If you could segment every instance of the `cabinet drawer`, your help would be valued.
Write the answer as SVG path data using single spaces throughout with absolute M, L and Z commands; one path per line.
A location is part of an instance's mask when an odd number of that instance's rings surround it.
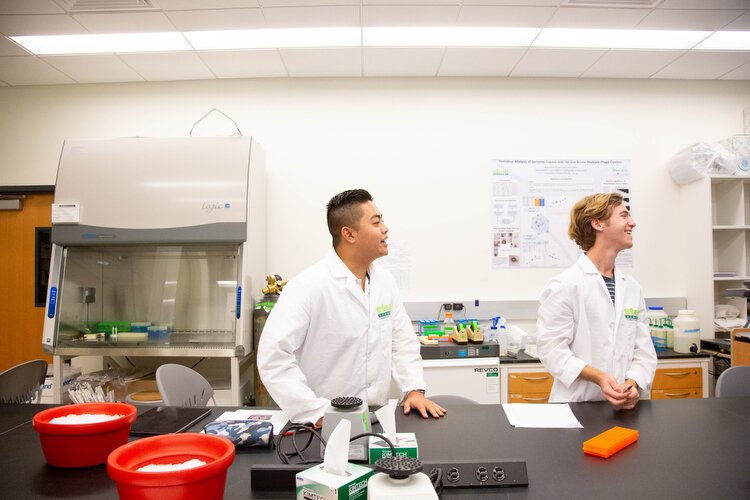
M 513 393 L 509 394 L 508 402 L 512 403 L 547 403 L 549 399 L 550 393 L 546 392 L 547 393 Z
M 673 389 L 656 389 L 651 391 L 651 400 L 666 399 L 696 398 L 702 398 L 702 388 L 675 388 Z
M 694 388 L 702 388 L 702 368 L 698 367 L 692 368 L 669 368 L 657 369 L 654 379 L 652 387 L 654 389 Z
M 544 371 L 540 372 L 531 372 L 509 373 L 508 378 L 508 394 L 541 393 L 549 393 L 553 384 L 553 378 L 550 373 Z

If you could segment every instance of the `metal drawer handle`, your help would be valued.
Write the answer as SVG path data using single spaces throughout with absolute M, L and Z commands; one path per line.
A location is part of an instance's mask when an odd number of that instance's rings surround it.
M 542 381 L 547 380 L 551 377 L 547 376 L 542 376 L 538 377 L 523 377 L 524 380 L 531 381 Z
M 525 401 L 546 401 L 550 398 L 547 397 L 533 398 L 526 397 L 521 398 Z
M 686 392 L 684 393 L 665 393 L 665 396 L 670 397 L 686 397 L 690 395 L 690 392 Z
M 681 372 L 670 373 L 668 372 L 663 375 L 675 377 L 676 376 L 681 376 L 690 375 L 691 372 L 687 371 L 688 372 Z

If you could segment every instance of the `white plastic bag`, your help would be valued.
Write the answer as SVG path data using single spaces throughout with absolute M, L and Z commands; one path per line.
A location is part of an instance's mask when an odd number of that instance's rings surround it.
M 684 185 L 695 181 L 709 174 L 734 175 L 737 169 L 737 160 L 735 155 L 719 144 L 700 142 L 687 147 L 676 154 L 668 161 L 667 166 L 673 179 L 677 184 Z

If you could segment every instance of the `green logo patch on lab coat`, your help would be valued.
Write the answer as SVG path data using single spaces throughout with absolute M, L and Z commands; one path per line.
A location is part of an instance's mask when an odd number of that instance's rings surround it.
M 376 310 L 379 318 L 382 319 L 389 317 L 391 314 L 391 305 L 389 304 L 384 304 L 376 307 Z
M 625 319 L 634 321 L 638 321 L 639 317 L 639 314 L 638 309 L 632 308 L 625 308 L 624 311 L 624 315 Z

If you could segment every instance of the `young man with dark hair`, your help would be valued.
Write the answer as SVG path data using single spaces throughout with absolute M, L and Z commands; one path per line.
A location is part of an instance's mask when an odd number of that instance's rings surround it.
M 632 231 L 636 224 L 619 194 L 594 194 L 580 200 L 572 207 L 569 235 L 585 252 L 573 266 L 549 282 L 541 294 L 537 325 L 537 346 L 541 361 L 555 379 L 549 402 L 606 400 L 617 409 L 633 409 L 636 405 L 642 392 L 649 391 L 655 372 L 657 359 L 650 335 L 644 299 L 638 282 L 615 269 L 615 259 L 620 251 L 633 247 Z
M 294 422 L 315 422 L 320 426 L 325 409 L 332 398 L 343 396 L 357 396 L 371 405 L 383 405 L 388 401 L 390 383 L 393 378 L 403 394 L 404 414 L 416 409 L 424 418 L 444 416 L 445 409 L 426 398 L 418 340 L 400 299 L 395 281 L 388 271 L 372 262 L 388 253 L 387 226 L 367 190 L 355 189 L 336 194 L 327 204 L 327 223 L 334 243 L 326 258 L 296 276 L 285 288 L 264 326 L 257 357 L 260 376 L 272 397 Z

